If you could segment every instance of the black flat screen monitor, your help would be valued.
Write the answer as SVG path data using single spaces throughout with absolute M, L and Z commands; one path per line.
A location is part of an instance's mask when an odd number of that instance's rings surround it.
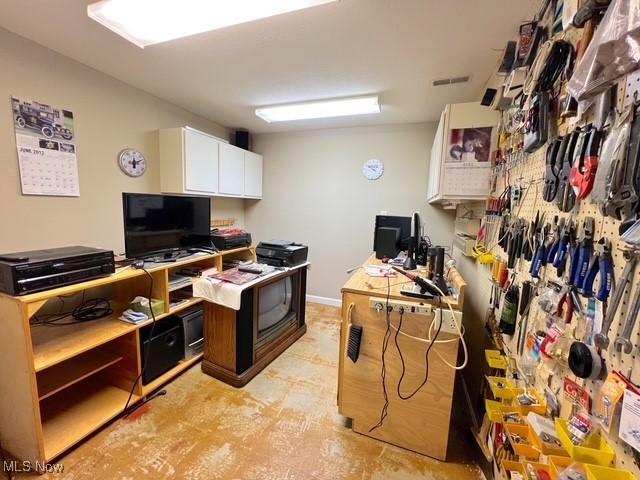
M 401 250 L 407 250 L 412 233 L 411 229 L 412 223 L 412 217 L 381 215 L 377 215 L 375 220 L 374 243 L 373 247 L 374 251 L 377 251 L 377 235 L 379 227 L 387 227 L 398 228 L 400 231 L 398 248 Z
M 210 246 L 210 199 L 206 197 L 196 197 L 165 195 L 123 193 L 123 204 L 126 257 L 131 258 L 141 257 L 175 250 L 206 246 Z

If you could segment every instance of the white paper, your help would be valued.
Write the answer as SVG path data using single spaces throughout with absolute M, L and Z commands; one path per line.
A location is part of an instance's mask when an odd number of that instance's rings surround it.
M 640 451 L 640 396 L 631 390 L 627 389 L 624 394 L 619 430 L 619 436 L 622 439 L 634 449 Z
M 12 111 L 16 136 L 16 142 L 20 172 L 22 194 L 27 195 L 80 196 L 73 118 L 72 112 L 30 100 L 12 97 Z

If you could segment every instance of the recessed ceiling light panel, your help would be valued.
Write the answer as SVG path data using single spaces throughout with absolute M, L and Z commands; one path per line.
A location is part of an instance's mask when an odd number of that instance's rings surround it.
M 366 97 L 345 98 L 321 101 L 299 103 L 257 108 L 254 113 L 262 119 L 269 123 L 276 122 L 335 117 L 367 114 L 380 113 L 380 107 L 378 101 L 378 96 L 364 96 Z
M 133 43 L 142 48 L 146 46 L 196 34 L 256 20 L 332 2 L 338 0 L 102 0 L 87 6 L 87 13 L 89 17 Z

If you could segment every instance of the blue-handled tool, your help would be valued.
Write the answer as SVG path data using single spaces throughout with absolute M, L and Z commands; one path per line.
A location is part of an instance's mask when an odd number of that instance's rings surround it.
M 575 286 L 581 291 L 588 271 L 591 263 L 591 258 L 593 254 L 593 238 L 595 227 L 595 221 L 593 217 L 585 217 L 582 226 L 579 238 L 578 272 L 577 277 L 575 280 Z
M 559 219 L 558 216 L 555 216 L 553 222 L 551 229 L 553 232 L 553 236 L 550 243 L 547 247 L 547 252 L 546 263 L 553 263 L 555 260 L 559 246 L 563 228 L 564 228 L 564 218 Z
M 564 273 L 566 262 L 567 254 L 570 245 L 575 235 L 574 233 L 573 222 L 569 219 L 565 221 L 561 218 L 561 223 L 563 227 L 561 231 L 556 254 L 554 258 L 553 265 L 557 270 L 558 276 L 561 277 Z
M 545 237 L 548 235 L 549 225 L 547 224 L 541 230 L 539 234 L 538 246 L 535 252 L 533 259 L 531 263 L 530 273 L 532 278 L 539 279 L 540 277 L 540 271 L 547 263 L 547 248 L 544 242 Z
M 613 274 L 613 260 L 611 254 L 611 245 L 609 240 L 603 237 L 597 243 L 594 248 L 595 254 L 591 261 L 583 282 L 581 290 L 581 294 L 585 297 L 590 297 L 594 296 L 593 288 L 595 279 L 598 274 L 600 275 L 600 285 L 597 293 L 594 297 L 603 302 L 607 301 L 613 286 L 614 281 Z
M 578 245 L 576 245 L 572 248 L 571 255 L 571 263 L 568 281 L 567 282 L 569 286 L 577 287 L 576 283 L 579 269 L 579 255 L 580 251 Z

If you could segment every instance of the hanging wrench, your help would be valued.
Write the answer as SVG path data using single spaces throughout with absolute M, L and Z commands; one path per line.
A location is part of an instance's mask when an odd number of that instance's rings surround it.
M 636 265 L 637 259 L 635 252 L 626 251 L 624 254 L 626 261 L 627 261 L 620 281 L 615 290 L 612 301 L 607 310 L 605 318 L 602 325 L 601 331 L 594 336 L 594 342 L 597 347 L 603 349 L 607 349 L 609 345 L 608 333 L 612 324 L 622 297 L 627 286 L 630 282 Z
M 640 286 L 636 290 L 631 310 L 627 318 L 623 329 L 622 336 L 617 337 L 614 343 L 615 348 L 618 353 L 624 351 L 625 354 L 630 354 L 633 349 L 633 345 L 630 340 L 630 338 L 637 320 L 638 314 L 640 311 Z

